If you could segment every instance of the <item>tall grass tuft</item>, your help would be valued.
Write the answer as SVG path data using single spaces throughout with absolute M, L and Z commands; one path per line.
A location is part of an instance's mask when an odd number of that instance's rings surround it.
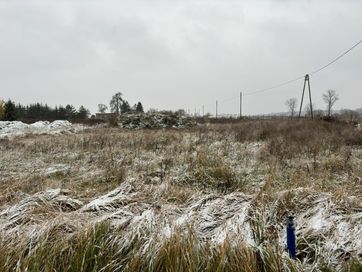
M 243 181 L 232 168 L 230 165 L 226 164 L 221 156 L 216 156 L 212 154 L 207 154 L 207 151 L 203 151 L 198 153 L 195 160 L 191 163 L 190 170 L 190 176 L 188 176 L 186 181 L 188 184 L 195 185 L 199 187 L 204 188 L 214 189 L 220 192 L 225 193 L 239 189 L 242 189 L 244 185 Z
M 3 253 L 0 259 L 0 271 L 72 271 L 76 272 L 95 271 L 127 271 L 131 272 L 140 271 L 158 272 L 167 271 L 183 272 L 194 271 L 243 271 L 247 272 L 258 271 L 297 271 L 298 264 L 290 260 L 271 245 L 254 247 L 247 246 L 241 241 L 232 241 L 227 240 L 221 244 L 215 245 L 198 239 L 196 232 L 190 228 L 184 231 L 176 230 L 172 236 L 162 241 L 147 244 L 147 240 L 141 238 L 137 235 L 127 238 L 122 235 L 122 231 L 112 228 L 108 223 L 102 222 L 88 229 L 84 232 L 75 234 L 68 239 L 64 239 L 63 235 L 55 235 L 54 230 L 50 230 L 34 245 L 21 248 L 0 247 Z

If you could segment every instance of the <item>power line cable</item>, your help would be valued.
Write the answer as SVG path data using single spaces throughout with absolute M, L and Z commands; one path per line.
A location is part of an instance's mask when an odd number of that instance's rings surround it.
M 303 79 L 304 79 L 305 76 L 300 76 L 300 77 L 281 83 L 278 84 L 267 88 L 261 89 L 254 91 L 246 93 L 245 92 L 246 97 L 248 95 L 252 95 L 258 93 L 264 92 L 277 88 L 287 85 L 300 80 Z
M 346 55 L 355 48 L 362 43 L 362 40 L 361 40 L 358 42 L 346 51 L 340 55 L 336 58 L 332 60 L 332 61 L 318 69 L 308 74 L 311 75 L 315 74 L 317 73 L 331 65 L 336 62 L 340 59 Z
M 232 100 L 236 98 L 236 96 L 231 97 L 227 98 L 220 100 L 219 99 L 219 103 L 224 103 L 224 102 Z
M 327 64 L 316 70 L 309 73 L 309 75 L 313 75 L 319 72 L 333 64 L 346 55 L 359 45 L 362 43 L 362 40 L 360 40 L 350 48 L 334 59 Z M 280 83 L 270 87 L 254 91 L 246 93 L 244 94 L 247 95 L 251 95 L 267 91 L 284 86 L 302 79 L 304 79 L 305 76 L 304 75 L 297 78 Z
M 245 93 L 243 95 L 247 96 L 268 91 L 285 86 L 305 78 L 305 75 L 298 77 L 266 88 L 261 89 Z M 362 40 L 360 40 L 350 48 L 334 59 L 325 65 L 316 70 L 313 71 L 308 74 L 310 75 L 314 75 L 321 71 L 330 66 L 342 58 L 362 43 Z M 235 96 L 220 100 L 219 103 L 224 103 L 224 102 L 232 100 L 238 97 L 239 96 Z

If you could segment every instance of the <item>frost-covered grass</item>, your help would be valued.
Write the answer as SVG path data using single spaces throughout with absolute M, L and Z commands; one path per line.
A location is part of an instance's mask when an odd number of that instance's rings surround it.
M 232 124 L 203 125 L 196 128 L 179 130 L 126 130 L 107 128 L 88 129 L 74 134 L 25 136 L 0 140 L 0 271 L 242 271 L 360 271 L 362 259 L 362 166 L 361 131 L 347 125 L 312 122 L 254 122 Z M 290 260 L 285 250 L 285 224 L 288 214 L 294 214 L 296 223 L 298 260 Z

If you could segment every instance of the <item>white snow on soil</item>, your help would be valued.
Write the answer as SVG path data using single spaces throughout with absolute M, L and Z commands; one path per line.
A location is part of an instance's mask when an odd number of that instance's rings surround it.
M 57 120 L 52 122 L 46 121 L 39 121 L 32 124 L 26 124 L 20 121 L 0 121 L 0 138 L 19 136 L 30 134 L 57 134 L 72 133 L 83 129 L 83 125 L 77 125 L 73 124 L 68 121 L 64 120 Z

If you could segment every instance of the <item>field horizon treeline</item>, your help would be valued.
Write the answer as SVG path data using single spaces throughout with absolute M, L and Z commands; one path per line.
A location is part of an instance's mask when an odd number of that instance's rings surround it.
M 54 107 L 49 106 L 47 103 L 43 104 L 38 102 L 27 105 L 23 105 L 20 103 L 16 103 L 9 98 L 6 102 L 0 99 L 0 121 L 26 121 L 26 122 L 50 120 L 67 120 L 71 121 L 76 120 L 87 120 L 91 115 L 90 110 L 81 105 L 78 109 L 70 103 L 65 106 L 61 105 L 57 105 Z M 122 97 L 122 93 L 119 92 L 112 96 L 110 103 L 110 111 L 119 115 L 119 114 L 133 111 L 138 112 L 143 112 L 143 104 L 140 102 L 131 107 L 128 101 Z M 98 112 L 105 113 L 109 108 L 104 104 L 98 104 Z
M 18 120 L 25 121 L 55 120 L 62 120 L 87 119 L 91 112 L 82 105 L 77 109 L 73 105 L 69 104 L 65 106 L 60 105 L 58 106 L 52 107 L 46 104 L 38 103 L 31 104 L 27 105 L 23 105 L 19 103 L 15 104 L 11 99 L 6 102 L 1 103 L 0 108 L 0 120 L 9 121 L 14 121 Z
M 26 105 L 20 103 L 16 103 L 10 99 L 5 102 L 0 97 L 0 121 L 21 121 L 29 123 L 39 121 L 45 121 L 64 120 L 80 122 L 87 122 L 88 118 L 96 119 L 97 115 L 92 115 L 90 111 L 82 105 L 77 109 L 72 104 L 51 106 L 38 102 Z M 342 108 L 338 110 L 333 110 L 334 103 L 340 99 L 335 90 L 329 90 L 322 96 L 327 108 L 324 110 L 318 109 L 314 104 L 312 108 L 308 103 L 301 112 L 303 117 L 311 117 L 311 113 L 318 119 L 323 119 L 353 122 L 358 122 L 362 115 L 362 108 L 352 109 L 346 108 Z M 140 113 L 144 113 L 144 108 L 140 100 L 132 106 L 124 97 L 122 92 L 117 92 L 112 97 L 109 103 L 109 107 L 105 104 L 97 104 L 97 112 L 103 114 L 108 112 L 112 113 L 116 116 L 120 116 L 125 113 L 133 112 Z M 275 117 L 277 118 L 288 117 L 294 118 L 298 117 L 298 100 L 295 98 L 291 98 L 284 101 L 287 111 L 263 115 L 241 116 L 246 119 L 251 118 Z M 161 112 L 173 112 L 181 114 L 200 118 L 209 117 L 214 117 L 209 113 L 200 115 L 195 112 L 195 114 L 186 113 L 185 109 L 173 110 L 161 110 Z M 223 115 L 218 114 L 214 119 L 223 120 L 235 119 L 235 117 L 242 117 L 238 115 L 229 114 Z M 157 109 L 150 108 L 147 112 L 157 112 Z

